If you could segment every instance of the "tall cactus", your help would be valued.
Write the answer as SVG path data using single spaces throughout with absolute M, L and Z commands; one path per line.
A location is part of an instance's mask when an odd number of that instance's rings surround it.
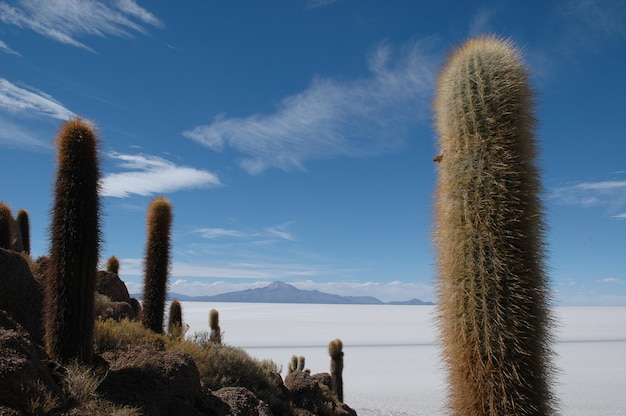
M 163 322 L 170 263 L 170 232 L 172 221 L 172 210 L 170 201 L 163 197 L 157 197 L 150 204 L 147 214 L 147 237 L 144 269 L 144 293 L 143 298 L 142 321 L 143 326 L 157 333 L 163 333 Z
M 6 204 L 0 201 L 0 248 L 8 249 L 12 249 L 12 238 L 11 225 L 12 215 L 10 207 Z
M 100 202 L 98 194 L 99 186 L 98 139 L 91 125 L 77 117 L 62 126 L 56 141 L 57 151 L 57 168 L 52 216 L 50 257 L 46 279 L 45 328 L 45 346 L 49 356 L 65 361 L 76 358 L 86 362 L 90 362 L 93 354 L 94 298 L 100 239 Z
M 328 344 L 328 351 L 331 358 L 330 370 L 332 389 L 340 402 L 343 402 L 343 379 L 342 375 L 343 369 L 343 359 L 344 355 L 343 350 L 343 344 L 341 339 L 335 339 Z
M 448 405 L 455 416 L 494 415 L 547 415 L 556 411 L 551 391 L 551 320 L 548 309 L 548 286 L 544 260 L 542 206 L 539 199 L 540 181 L 535 162 L 536 153 L 533 93 L 529 87 L 528 72 L 517 49 L 510 42 L 492 37 L 483 37 L 469 41 L 451 55 L 438 80 L 434 108 L 440 149 L 437 190 L 435 235 L 439 281 L 438 292 L 438 321 L 450 388 Z
M 22 249 L 25 253 L 30 254 L 30 225 L 29 216 L 28 212 L 24 209 L 20 209 L 17 214 L 16 220 L 18 229 L 21 236 L 22 242 Z

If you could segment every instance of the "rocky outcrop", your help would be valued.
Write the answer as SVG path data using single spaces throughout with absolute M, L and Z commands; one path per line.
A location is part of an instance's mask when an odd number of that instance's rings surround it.
M 41 283 L 33 275 L 25 258 L 17 252 L 0 248 L 0 309 L 4 310 L 13 319 L 29 332 L 35 342 L 43 344 L 42 308 L 43 304 L 43 292 Z
M 261 401 L 251 392 L 245 388 L 237 387 L 230 387 L 226 388 L 223 388 L 214 392 L 214 395 L 223 401 L 229 406 L 229 415 L 234 416 L 273 416 L 267 404 Z
M 5 312 L 0 310 L 0 414 L 45 414 L 60 407 L 64 402 L 61 390 L 54 379 L 45 363 L 45 357 L 41 347 L 34 342 L 28 332 Z
M 126 286 L 116 273 L 105 271 L 97 271 L 96 290 L 98 294 L 106 296 L 107 301 L 100 301 L 96 300 L 96 307 L 95 316 L 104 320 L 109 319 L 114 319 L 118 321 L 124 318 L 133 320 L 137 318 L 139 314 L 140 308 L 139 302 L 135 299 L 130 297 Z
M 311 414 L 317 415 L 321 413 L 339 416 L 356 416 L 356 412 L 344 403 L 339 402 L 334 398 L 330 392 L 330 385 L 331 379 L 329 373 L 322 373 L 311 375 L 307 372 L 296 370 L 286 376 L 285 381 L 285 385 L 291 394 L 291 401 L 298 409 L 296 413 L 299 416 L 305 416 Z
M 132 348 L 126 351 L 108 352 L 101 355 L 109 364 L 109 373 L 97 390 L 103 397 L 112 402 L 142 408 L 144 416 L 189 415 L 202 415 L 201 409 L 205 406 L 198 370 L 195 363 L 188 354 L 180 352 L 171 352 L 159 351 L 150 347 L 144 346 Z

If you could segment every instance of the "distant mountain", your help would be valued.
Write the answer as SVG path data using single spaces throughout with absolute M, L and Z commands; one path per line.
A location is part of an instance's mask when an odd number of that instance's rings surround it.
M 188 296 L 171 292 L 168 296 L 169 300 L 176 299 L 183 301 L 224 302 L 269 303 L 291 303 L 314 304 L 368 304 L 372 305 L 379 304 L 404 305 L 432 305 L 432 302 L 425 302 L 418 299 L 414 299 L 403 302 L 394 302 L 386 303 L 374 297 L 366 296 L 343 296 L 321 292 L 317 290 L 301 290 L 289 284 L 277 281 L 270 284 L 262 288 L 250 289 L 210 296 Z M 134 297 L 141 298 L 141 294 L 133 294 Z

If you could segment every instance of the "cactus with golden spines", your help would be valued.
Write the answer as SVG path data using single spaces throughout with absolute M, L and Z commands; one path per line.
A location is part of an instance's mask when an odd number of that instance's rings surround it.
M 435 234 L 438 276 L 438 320 L 449 384 L 448 405 L 454 416 L 508 415 L 523 416 L 554 414 L 555 406 L 551 390 L 551 320 L 548 308 L 548 281 L 545 269 L 540 178 L 536 164 L 535 124 L 533 98 L 527 69 L 518 50 L 509 42 L 491 36 L 470 40 L 451 54 L 438 79 L 434 105 L 436 129 L 439 137 L 438 175 L 435 210 L 436 222 Z
M 100 216 L 98 142 L 93 126 L 79 117 L 63 124 L 56 140 L 57 154 L 57 166 L 52 215 L 50 256 L 45 282 L 45 346 L 49 357 L 66 362 L 74 358 L 89 363 L 93 355 L 94 299 L 100 240 Z

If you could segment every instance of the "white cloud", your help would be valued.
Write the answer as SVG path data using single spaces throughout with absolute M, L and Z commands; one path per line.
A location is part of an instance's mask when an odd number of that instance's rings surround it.
M 94 0 L 21 0 L 18 5 L 11 5 L 5 2 L 0 2 L 0 20 L 7 24 L 34 31 L 53 40 L 73 46 L 91 50 L 88 46 L 76 39 L 85 35 L 131 37 L 134 32 L 147 33 L 145 25 L 150 25 L 156 27 L 163 27 L 162 22 L 150 12 L 136 4 L 135 0 L 119 0 L 111 2 L 105 2 Z
M 304 170 L 304 163 L 309 160 L 324 159 L 341 156 L 360 157 L 375 155 L 398 149 L 404 144 L 408 127 L 420 119 L 428 116 L 436 60 L 426 55 L 423 44 L 415 42 L 396 52 L 387 44 L 379 45 L 369 57 L 370 76 L 353 81 L 341 81 L 328 78 L 315 78 L 308 89 L 298 94 L 285 97 L 273 114 L 254 114 L 247 117 L 217 117 L 212 123 L 183 132 L 183 135 L 215 151 L 219 151 L 228 146 L 245 155 L 239 165 L 251 174 L 258 174 L 269 168 L 288 170 L 297 169 Z
M 560 203 L 584 207 L 601 206 L 607 206 L 613 211 L 620 211 L 626 204 L 626 180 L 606 180 L 608 181 L 583 182 L 573 185 L 556 188 L 552 193 L 552 198 Z M 621 213 L 613 216 L 615 218 L 624 218 L 625 214 Z
M 184 189 L 222 186 L 219 178 L 214 174 L 206 171 L 184 166 L 178 166 L 171 162 L 159 157 L 139 154 L 131 155 L 116 153 L 111 153 L 108 157 L 120 161 L 120 167 L 131 171 L 104 175 L 102 180 L 101 195 L 126 198 L 132 194 L 147 196 L 157 193 L 169 193 Z
M 193 231 L 202 235 L 202 237 L 210 239 L 216 239 L 224 237 L 235 238 L 246 238 L 252 236 L 252 234 L 247 233 L 240 231 L 231 229 L 217 228 L 203 228 Z
M 613 284 L 618 283 L 622 283 L 622 280 L 619 279 L 614 277 L 609 277 L 611 278 L 605 278 L 600 280 L 600 282 L 605 283 Z
M 38 149 L 43 150 L 51 148 L 51 141 L 42 140 L 38 134 L 20 125 L 18 125 L 0 116 L 0 144 L 10 147 L 16 148 L 31 149 L 31 150 Z
M 313 8 L 317 8 L 327 6 L 334 3 L 338 1 L 339 0 L 307 0 L 306 4 L 306 8 L 313 9 Z
M 73 112 L 64 107 L 62 104 L 46 93 L 36 90 L 30 87 L 23 88 L 16 85 L 3 78 L 0 78 L 0 109 L 4 109 L 9 113 L 16 114 L 41 115 L 54 118 L 61 120 L 67 120 L 75 116 Z
M 271 236 L 276 237 L 283 240 L 290 241 L 295 241 L 296 239 L 292 232 L 288 232 L 288 227 L 294 223 L 292 222 L 287 222 L 274 227 L 269 227 L 264 230 Z
M 471 36 L 474 36 L 488 34 L 493 32 L 491 25 L 491 20 L 495 13 L 495 10 L 482 7 L 475 13 L 471 20 L 469 28 L 469 32 Z
M 22 55 L 20 54 L 9 47 L 5 42 L 0 40 L 0 51 L 10 54 L 20 56 Z

